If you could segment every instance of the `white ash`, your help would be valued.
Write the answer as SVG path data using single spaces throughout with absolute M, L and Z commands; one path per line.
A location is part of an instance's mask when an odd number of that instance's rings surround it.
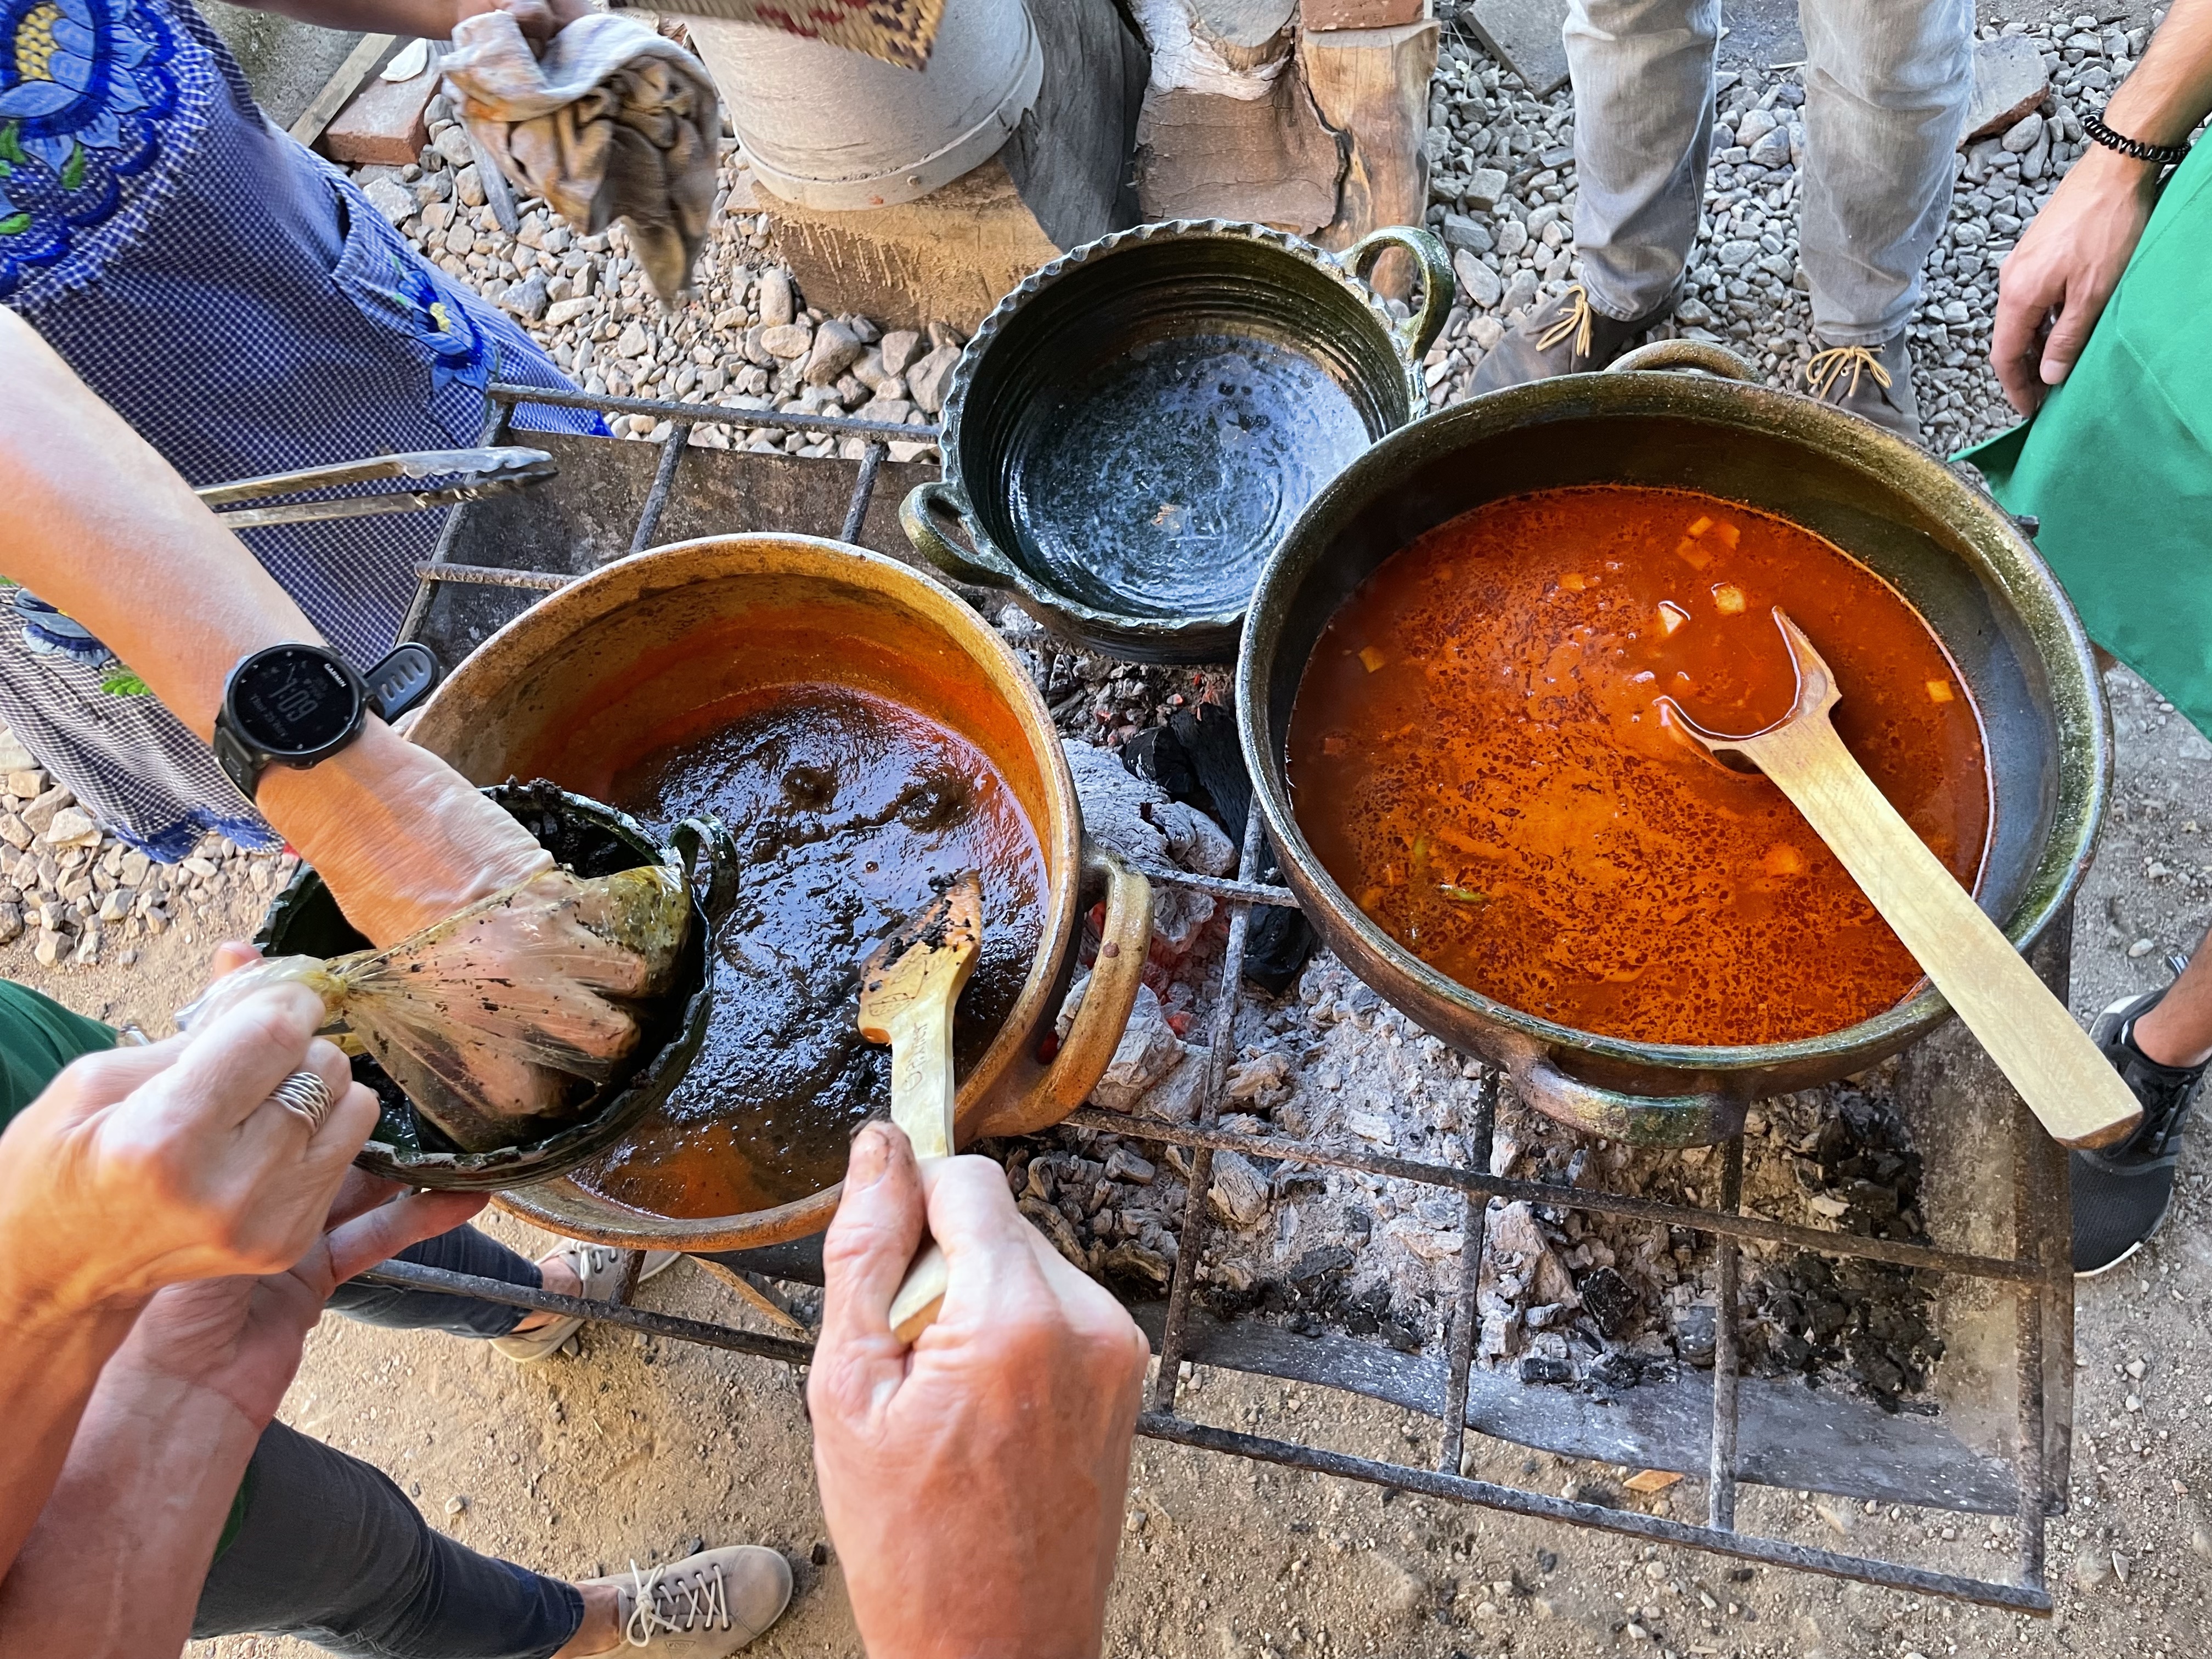
M 8 728 L 0 725 L 0 948 L 26 952 L 42 968 L 135 963 L 140 944 L 239 890 L 272 898 L 298 866 L 290 854 L 252 854 L 218 836 L 209 836 L 185 861 L 164 866 L 100 829 L 64 787 L 54 782 Z
M 1462 31 L 1447 34 L 1431 90 L 1431 204 L 1427 221 L 1452 246 L 1462 292 L 1443 332 L 1424 364 L 1433 400 L 1446 404 L 1468 396 L 1474 369 L 1521 311 L 1575 281 L 1573 107 L 1568 88 L 1537 100 Z M 2103 25 L 2089 15 L 2055 10 L 2040 24 L 1985 22 L 1980 39 L 2021 33 L 2035 45 L 2051 81 L 2045 99 L 2006 131 L 1970 145 L 1958 159 L 1959 183 L 1946 231 L 1929 257 L 1921 308 L 1909 328 L 1925 444 L 1939 454 L 1990 435 L 2016 421 L 1987 362 L 1999 266 L 2060 178 L 2087 147 L 2080 116 L 2095 112 L 2141 54 L 2148 30 Z M 1797 210 L 1805 143 L 1799 70 L 1771 72 L 1748 66 L 1723 70 L 1705 210 L 1675 322 L 1661 331 L 1729 344 L 1771 383 L 1795 386 L 1814 349 L 1806 280 L 1797 264 Z

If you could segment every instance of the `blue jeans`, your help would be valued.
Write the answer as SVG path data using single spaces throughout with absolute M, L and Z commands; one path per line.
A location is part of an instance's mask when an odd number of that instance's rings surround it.
M 352 1659 L 546 1659 L 574 1635 L 582 1619 L 582 1598 L 572 1586 L 466 1548 L 432 1528 L 398 1486 L 374 1467 L 276 1423 L 262 1434 L 241 1489 L 242 1520 L 209 1570 L 194 1620 L 194 1638 L 245 1632 L 291 1634 Z M 388 1328 L 441 1330 L 484 1340 L 508 1334 L 528 1310 L 434 1293 L 350 1284 L 339 1286 L 328 1306 L 356 1319 Z M 543 1280 L 537 1266 L 465 1225 L 410 1248 L 399 1259 L 538 1288 Z

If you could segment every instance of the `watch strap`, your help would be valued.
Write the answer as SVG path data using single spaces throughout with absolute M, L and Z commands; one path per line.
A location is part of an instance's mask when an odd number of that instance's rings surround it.
M 258 782 L 268 764 L 267 757 L 251 747 L 231 728 L 226 714 L 217 713 L 210 747 L 220 769 L 250 802 L 257 799 Z
M 418 704 L 434 689 L 441 678 L 440 665 L 433 652 L 417 642 L 402 643 L 370 668 L 364 677 L 369 704 L 387 725 Z

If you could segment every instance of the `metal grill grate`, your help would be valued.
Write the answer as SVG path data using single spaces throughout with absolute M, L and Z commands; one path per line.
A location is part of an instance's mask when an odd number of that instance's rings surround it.
M 1066 1121 L 1078 1127 L 1185 1150 L 1192 1167 L 1167 1304 L 1138 1307 L 1159 1360 L 1139 1432 L 1152 1438 L 1471 1504 L 1807 1571 L 2040 1614 L 2052 1609 L 2044 1577 L 2044 1517 L 2063 1505 L 2067 1424 L 2046 1433 L 2046 1329 L 2055 1332 L 2060 1378 L 2071 1361 L 2071 1283 L 2065 1267 L 2063 1156 L 2012 1101 L 2010 1215 L 1982 1218 L 2008 1227 L 2015 1255 L 1979 1254 L 1807 1228 L 1741 1212 L 1743 1140 L 1725 1145 L 1718 1206 L 1706 1209 L 1489 1174 L 1499 1080 L 1493 1071 L 1486 1083 L 1468 1167 L 1432 1164 L 1282 1136 L 1240 1135 L 1218 1127 L 1234 1042 L 1252 906 L 1297 907 L 1288 890 L 1258 883 L 1264 832 L 1256 808 L 1244 830 L 1238 880 L 1147 870 L 1149 878 L 1212 896 L 1229 908 L 1200 1114 L 1188 1127 L 1085 1107 Z M 2011 1499 L 2017 1534 L 2011 1581 L 1933 1570 L 1880 1557 L 1845 1554 L 1737 1528 L 1741 1415 L 1739 1245 L 1751 1240 L 1978 1280 L 2014 1301 Z M 1554 1496 L 1463 1474 L 1486 1208 L 1492 1197 L 1669 1225 L 1714 1237 L 1719 1283 L 1703 1524 Z M 1462 1195 L 1465 1217 L 1458 1281 L 1446 1297 L 1443 1376 L 1407 1370 L 1383 1384 L 1332 1345 L 1221 1340 L 1260 1321 L 1215 1322 L 1193 1314 L 1194 1289 L 1212 1222 L 1206 1203 L 1214 1153 L 1224 1150 L 1418 1183 Z M 1177 1412 L 1178 1388 L 1184 1360 L 1393 1400 L 1440 1419 L 1437 1460 L 1427 1467 L 1372 1459 L 1203 1424 Z M 806 415 L 567 393 L 499 385 L 483 441 L 501 441 L 514 403 L 533 401 L 668 420 L 672 427 L 629 543 L 632 552 L 650 546 L 683 472 L 690 430 L 708 422 L 862 438 L 868 444 L 837 533 L 857 540 L 890 440 L 932 440 L 934 430 Z M 795 1340 L 392 1261 L 368 1279 L 578 1316 L 656 1334 L 803 1365 L 812 1349 Z M 468 507 L 456 510 L 434 559 L 425 563 L 406 633 L 414 636 L 441 583 L 555 590 L 585 573 L 456 564 L 447 558 Z M 1930 1478 L 1926 1490 L 1897 1492 L 1897 1499 L 1931 1509 L 1985 1513 L 1998 1506 L 1986 1496 L 1964 1502 L 1950 1483 Z M 744 1262 L 793 1279 L 806 1274 L 803 1252 L 744 1252 Z M 2068 927 L 2044 946 L 2045 976 L 2063 975 Z M 1854 1447 L 1808 1448 L 1808 1456 L 1850 1459 Z M 1855 1490 L 1840 1470 L 1829 1490 Z

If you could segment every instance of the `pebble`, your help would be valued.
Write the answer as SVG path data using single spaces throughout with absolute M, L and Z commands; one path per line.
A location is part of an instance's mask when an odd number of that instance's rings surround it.
M 788 274 L 779 268 L 770 267 L 762 273 L 759 282 L 758 311 L 760 320 L 764 325 L 777 326 L 792 324 L 796 315 L 793 290 Z
M 1453 255 L 1453 267 L 1461 289 L 1475 306 L 1487 309 L 1497 305 L 1504 292 L 1504 283 L 1495 270 L 1487 266 L 1468 248 L 1462 246 Z
M 388 223 L 396 228 L 416 212 L 419 204 L 414 193 L 386 174 L 380 174 L 365 184 L 364 193 L 371 204 Z

